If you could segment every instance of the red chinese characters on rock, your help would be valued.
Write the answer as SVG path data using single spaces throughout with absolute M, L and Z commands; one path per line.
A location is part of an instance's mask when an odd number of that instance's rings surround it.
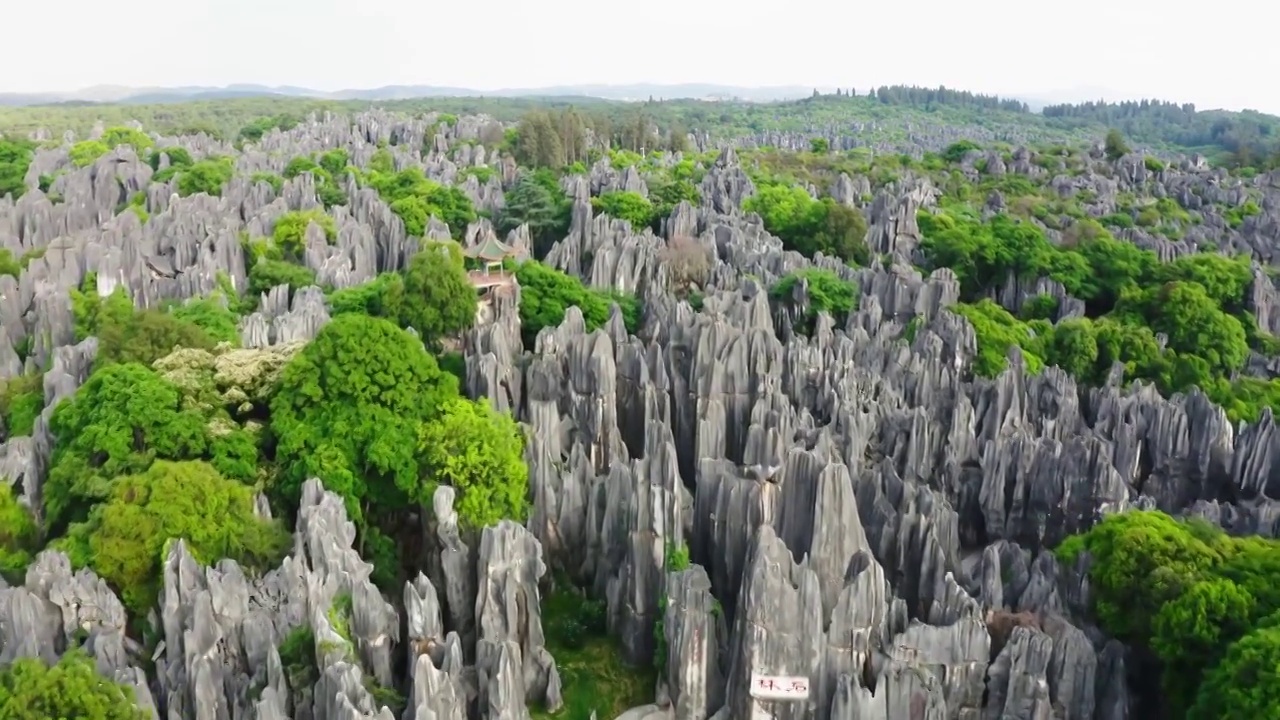
M 802 696 L 807 696 L 809 688 L 807 678 L 799 677 L 782 677 L 756 676 L 754 679 L 755 689 L 771 695 Z

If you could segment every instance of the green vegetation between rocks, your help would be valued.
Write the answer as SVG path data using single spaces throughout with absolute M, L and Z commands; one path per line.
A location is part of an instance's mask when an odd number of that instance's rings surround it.
M 533 348 L 537 332 L 546 327 L 554 327 L 562 323 L 568 307 L 577 307 L 581 310 L 588 331 L 593 331 L 608 321 L 611 305 L 618 304 L 628 331 L 634 333 L 639 328 L 641 307 L 636 297 L 587 288 L 575 278 L 538 263 L 522 263 L 515 272 L 521 288 L 520 316 L 525 347 Z
M 5 138 L 0 138 L 0 198 L 10 196 L 16 199 L 26 192 L 25 176 L 34 156 L 35 144 L 28 141 L 13 140 Z M 0 274 L 5 274 L 4 264 L 0 262 Z M 0 250 L 0 253 L 8 253 L 8 250 Z
M 809 302 L 807 311 L 798 329 L 807 334 L 811 334 L 818 314 L 824 312 L 830 315 L 838 328 L 844 327 L 849 314 L 857 310 L 859 297 L 859 289 L 856 283 L 842 279 L 833 272 L 819 269 L 807 269 L 787 274 L 769 289 L 770 297 L 777 301 L 786 302 L 792 297 L 796 284 L 802 281 L 807 283 Z
M 532 720 L 590 720 L 594 711 L 598 718 L 614 718 L 629 709 L 651 702 L 656 680 L 654 669 L 629 667 L 621 662 L 617 641 L 607 635 L 604 603 L 587 599 L 567 583 L 562 583 L 542 601 L 542 619 L 547 648 L 556 660 L 562 683 L 564 706 L 554 714 L 538 708 L 531 708 Z
M 1101 385 L 1115 361 L 1125 364 L 1125 380 L 1150 380 L 1167 394 L 1199 387 L 1235 419 L 1256 419 L 1263 407 L 1280 408 L 1280 382 L 1234 376 L 1244 365 L 1252 348 L 1272 355 L 1277 341 L 1258 329 L 1256 320 L 1244 310 L 1253 275 L 1248 258 L 1198 252 L 1163 264 L 1154 253 L 1113 238 L 1107 231 L 1088 219 L 1077 220 L 1074 245 L 1053 245 L 1032 221 L 1002 214 L 981 222 L 969 206 L 951 201 L 936 213 L 921 212 L 922 249 L 932 268 L 950 268 L 961 281 L 962 304 L 952 309 L 972 322 L 979 342 L 974 374 L 993 377 L 1004 369 L 1007 348 L 1020 346 L 1031 372 L 1056 364 L 1087 385 Z M 1085 302 L 1087 316 L 1054 325 L 1049 318 L 1057 311 L 1055 299 L 1040 296 L 1023 307 L 1021 320 L 983 296 L 1008 278 L 1039 276 L 1059 281 L 1070 295 Z M 1162 350 L 1155 335 L 1169 338 Z
M 866 221 L 858 209 L 837 203 L 830 197 L 815 201 L 803 188 L 785 183 L 771 183 L 757 189 L 757 194 L 744 201 L 744 210 L 760 213 L 767 230 L 781 238 L 786 247 L 810 257 L 819 252 L 860 265 L 867 265 L 871 257 L 864 240 L 867 229 Z
M 36 659 L 20 659 L 0 669 L 0 716 L 9 720 L 48 720 L 55 718 L 86 720 L 146 720 L 147 714 L 136 706 L 133 689 L 110 681 L 99 674 L 92 659 L 79 650 L 66 653 L 54 666 L 48 666 Z
M 120 590 L 122 600 L 135 616 L 143 617 L 159 598 L 161 570 L 165 549 L 172 538 L 183 538 L 194 557 L 206 563 L 225 558 L 234 559 L 249 571 L 262 572 L 277 565 L 291 545 L 291 535 L 280 525 L 259 520 L 254 514 L 252 488 L 221 476 L 212 466 L 202 462 L 174 462 L 158 461 L 141 474 L 112 480 L 108 501 L 94 507 L 86 522 L 72 527 L 61 545 L 76 566 L 90 566 L 98 575 Z
M 1280 598 L 1280 541 L 1256 537 L 1234 538 L 1198 520 L 1183 522 L 1155 512 L 1132 512 L 1109 516 L 1087 533 L 1067 539 L 1056 551 L 1060 561 L 1072 567 L 1082 551 L 1093 556 L 1089 574 L 1098 620 L 1107 632 L 1139 649 L 1138 664 L 1155 661 L 1162 670 L 1161 696 L 1166 717 L 1185 717 L 1189 720 L 1240 720 L 1273 717 L 1280 704 Z

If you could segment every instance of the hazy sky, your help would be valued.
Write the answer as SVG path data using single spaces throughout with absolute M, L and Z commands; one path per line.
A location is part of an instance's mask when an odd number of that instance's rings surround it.
M 757 2 L 738 0 L 652 0 L 611 4 L 594 0 L 488 0 L 484 2 L 380 0 L 132 0 L 126 9 L 98 0 L 63 0 L 51 16 L 48 5 L 12 0 L 0 13 L 6 26 L 27 29 L 5 33 L 6 72 L 0 73 L 0 92 L 72 90 L 95 85 L 161 86 L 248 83 L 300 85 L 324 90 L 397 84 L 453 85 L 481 89 L 587 83 L 701 82 L 743 85 L 870 86 L 884 84 L 938 85 L 991 93 L 1037 97 L 1153 97 L 1195 103 L 1200 107 L 1254 108 L 1280 114 L 1280 57 L 1248 29 L 1274 23 L 1277 13 L 1261 0 L 1217 0 L 1178 11 L 1163 0 L 911 0 L 907 2 L 816 0 Z

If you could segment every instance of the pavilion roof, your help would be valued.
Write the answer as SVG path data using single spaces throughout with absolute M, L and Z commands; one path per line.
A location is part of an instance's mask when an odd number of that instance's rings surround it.
M 490 235 L 479 244 L 462 250 L 467 257 L 491 262 L 497 262 L 517 255 L 516 250 L 493 235 Z

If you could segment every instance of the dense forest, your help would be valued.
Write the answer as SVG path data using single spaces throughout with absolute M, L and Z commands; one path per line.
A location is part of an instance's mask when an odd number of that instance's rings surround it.
M 776 104 L 435 99 L 362 107 L 305 100 L 0 109 L 0 624 L 0 718 L 494 718 L 743 718 L 802 702 L 813 719 L 924 717 L 1272 718 L 1280 706 L 1280 496 L 1270 468 L 1280 396 L 1277 180 L 1265 161 L 1271 117 L 1221 115 L 1158 102 L 1049 108 L 1041 117 L 1018 102 L 950 90 L 891 87 Z M 801 687 L 805 697 L 760 695 L 760 677 Z M 1187 157 L 1202 150 L 1232 156 L 1214 168 Z
M 1093 102 L 1074 105 L 1060 105 L 1043 108 L 1044 117 L 1066 125 L 1078 123 L 1082 126 L 1102 124 L 1119 130 L 1130 137 L 1146 142 L 1162 142 L 1187 150 L 1216 156 L 1231 167 L 1280 168 L 1280 118 L 1253 111 L 1238 112 L 1197 111 L 1194 105 L 1144 100 L 1136 102 L 1104 103 Z

